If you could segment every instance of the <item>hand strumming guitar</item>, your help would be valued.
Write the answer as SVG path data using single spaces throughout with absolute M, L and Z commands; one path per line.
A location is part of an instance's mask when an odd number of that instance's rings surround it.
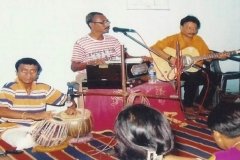
M 168 60 L 169 66 L 174 67 L 175 67 L 177 62 L 177 58 L 172 56 L 169 56 Z

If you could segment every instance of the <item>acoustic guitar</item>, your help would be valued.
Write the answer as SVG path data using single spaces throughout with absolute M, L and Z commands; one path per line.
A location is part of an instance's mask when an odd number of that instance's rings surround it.
M 230 56 L 233 55 L 239 54 L 240 52 L 240 50 L 236 50 L 227 52 L 219 53 L 213 53 L 206 56 L 198 56 L 200 55 L 197 49 L 193 47 L 187 47 L 180 51 L 182 60 L 181 61 L 181 71 L 193 72 L 197 72 L 200 69 L 196 63 L 202 60 L 213 59 L 217 58 L 218 56 L 222 54 L 226 54 Z M 170 81 L 176 79 L 176 74 L 177 70 L 176 66 L 170 66 L 168 62 L 155 54 L 152 53 L 151 55 L 153 59 L 156 72 L 157 76 L 158 79 L 164 81 Z M 176 57 L 176 49 L 170 48 L 171 47 L 166 47 L 163 51 L 170 55 L 174 57 Z

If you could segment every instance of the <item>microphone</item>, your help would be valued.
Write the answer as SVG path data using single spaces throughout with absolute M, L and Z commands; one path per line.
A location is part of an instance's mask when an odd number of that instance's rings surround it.
M 123 28 L 113 27 L 113 31 L 116 32 L 124 32 L 122 33 L 129 32 L 137 32 L 135 30 L 131 29 Z

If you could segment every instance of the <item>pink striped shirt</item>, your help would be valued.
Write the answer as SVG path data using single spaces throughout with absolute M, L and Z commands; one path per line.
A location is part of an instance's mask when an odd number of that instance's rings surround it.
M 120 51 L 120 43 L 115 37 L 108 35 L 104 35 L 104 39 L 102 40 L 95 40 L 88 35 L 86 36 L 85 36 L 76 41 L 75 45 L 74 43 L 72 58 L 71 60 L 77 62 L 87 62 L 91 60 L 100 59 L 111 60 L 115 60 L 117 56 L 119 59 L 121 54 Z

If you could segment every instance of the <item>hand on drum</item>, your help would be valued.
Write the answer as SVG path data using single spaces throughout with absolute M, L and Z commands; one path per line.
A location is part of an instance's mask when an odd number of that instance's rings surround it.
M 77 113 L 77 108 L 76 110 L 77 106 L 77 105 L 75 101 L 73 99 L 71 102 L 71 106 L 68 106 L 67 110 L 65 112 L 66 114 L 71 115 L 76 115 Z
M 25 111 L 24 116 L 23 120 L 24 119 L 31 119 L 36 121 L 43 120 L 51 119 L 55 114 L 51 111 L 45 111 L 47 112 L 31 113 L 26 113 Z M 75 115 L 77 114 L 77 110 L 75 106 L 76 105 L 72 105 L 70 108 L 69 106 L 65 112 L 66 114 L 71 115 Z
M 77 114 L 77 110 L 76 107 L 68 107 L 66 111 L 65 112 L 66 114 L 71 115 L 76 115 Z

